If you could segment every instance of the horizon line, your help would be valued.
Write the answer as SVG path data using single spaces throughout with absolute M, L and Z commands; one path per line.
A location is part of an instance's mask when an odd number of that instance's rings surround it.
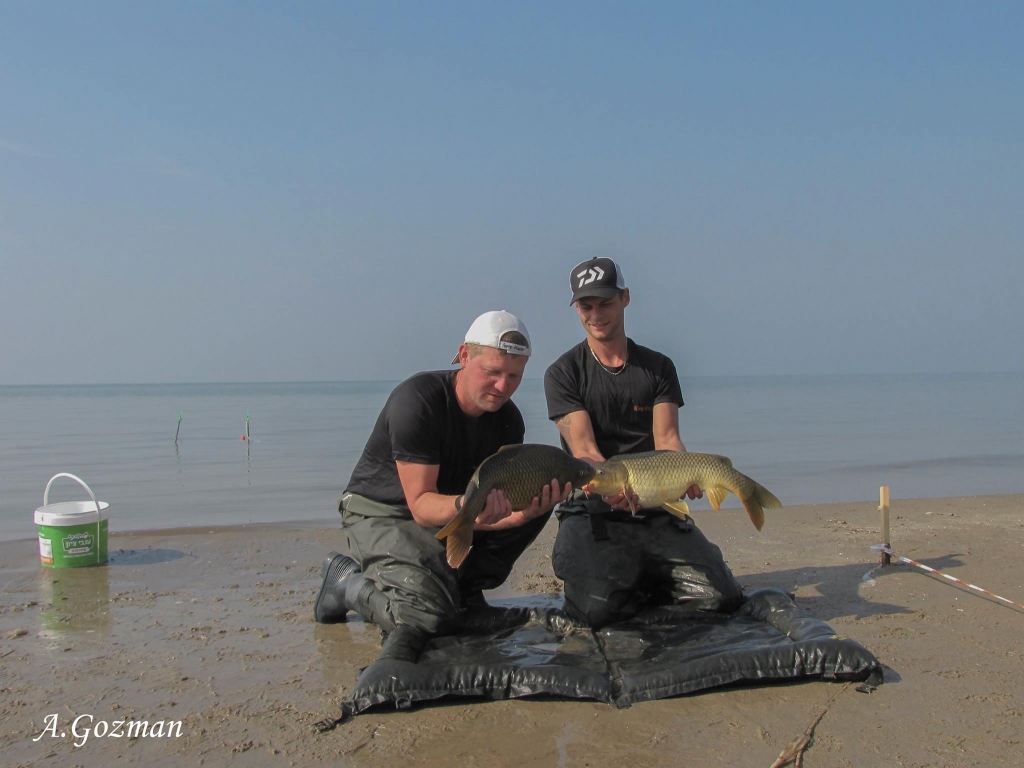
M 330 379 L 290 380 L 228 380 L 206 381 L 142 381 L 120 382 L 78 382 L 20 383 L 16 384 L 0 383 L 0 388 L 35 387 L 111 387 L 252 385 L 345 384 L 372 383 L 400 383 L 415 374 L 398 378 Z M 837 377 L 852 378 L 953 376 L 991 376 L 995 375 L 1014 376 L 1024 375 L 1024 370 L 1007 370 L 965 371 L 948 370 L 944 371 L 857 372 L 773 373 L 736 374 L 729 373 L 680 375 L 680 380 L 710 379 L 809 378 L 833 378 Z M 543 376 L 524 377 L 523 381 L 543 381 Z

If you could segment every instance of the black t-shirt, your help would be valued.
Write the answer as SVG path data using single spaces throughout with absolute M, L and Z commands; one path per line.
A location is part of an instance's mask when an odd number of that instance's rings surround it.
M 571 412 L 585 410 L 590 416 L 598 448 L 606 459 L 619 454 L 654 450 L 653 421 L 653 408 L 656 403 L 668 402 L 683 406 L 681 389 L 674 364 L 667 356 L 627 340 L 628 356 L 626 366 L 615 376 L 595 359 L 586 341 L 572 348 L 556 360 L 546 371 L 544 381 L 549 419 L 554 421 Z M 568 451 L 568 446 L 563 438 L 562 447 Z
M 458 404 L 454 386 L 455 370 L 418 373 L 405 381 L 392 392 L 378 418 L 345 490 L 381 503 L 408 508 L 397 470 L 396 461 L 439 466 L 437 489 L 440 494 L 453 495 L 463 493 L 477 466 L 504 445 L 523 443 L 526 427 L 519 409 L 510 401 L 497 411 L 474 417 L 465 414 Z

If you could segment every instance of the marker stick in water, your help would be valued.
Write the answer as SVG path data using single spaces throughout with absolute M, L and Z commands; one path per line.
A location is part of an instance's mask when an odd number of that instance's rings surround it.
M 179 441 L 178 440 L 178 436 L 180 431 L 180 425 L 182 420 L 183 412 L 184 411 L 180 411 L 175 436 L 175 442 Z

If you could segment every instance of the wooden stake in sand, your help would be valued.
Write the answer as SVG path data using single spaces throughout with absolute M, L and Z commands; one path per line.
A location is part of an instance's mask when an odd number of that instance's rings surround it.
M 890 510 L 889 501 L 889 486 L 880 486 L 880 501 L 879 510 L 881 514 L 881 526 L 882 540 L 886 549 L 881 550 L 880 564 L 884 565 L 889 565 L 891 561 L 889 549 L 891 547 L 889 517 Z

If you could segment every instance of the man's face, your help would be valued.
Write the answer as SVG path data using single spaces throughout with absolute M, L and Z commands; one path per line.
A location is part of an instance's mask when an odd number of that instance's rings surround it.
M 493 348 L 483 348 L 479 354 L 470 359 L 467 347 L 463 344 L 460 348 L 460 362 L 462 366 L 463 392 L 475 415 L 499 410 L 511 397 L 521 383 L 528 357 L 524 355 L 507 354 Z
M 626 288 L 623 292 L 611 298 L 589 297 L 582 298 L 575 303 L 576 310 L 588 336 L 599 341 L 609 341 L 624 333 L 624 309 L 629 303 L 629 292 Z

